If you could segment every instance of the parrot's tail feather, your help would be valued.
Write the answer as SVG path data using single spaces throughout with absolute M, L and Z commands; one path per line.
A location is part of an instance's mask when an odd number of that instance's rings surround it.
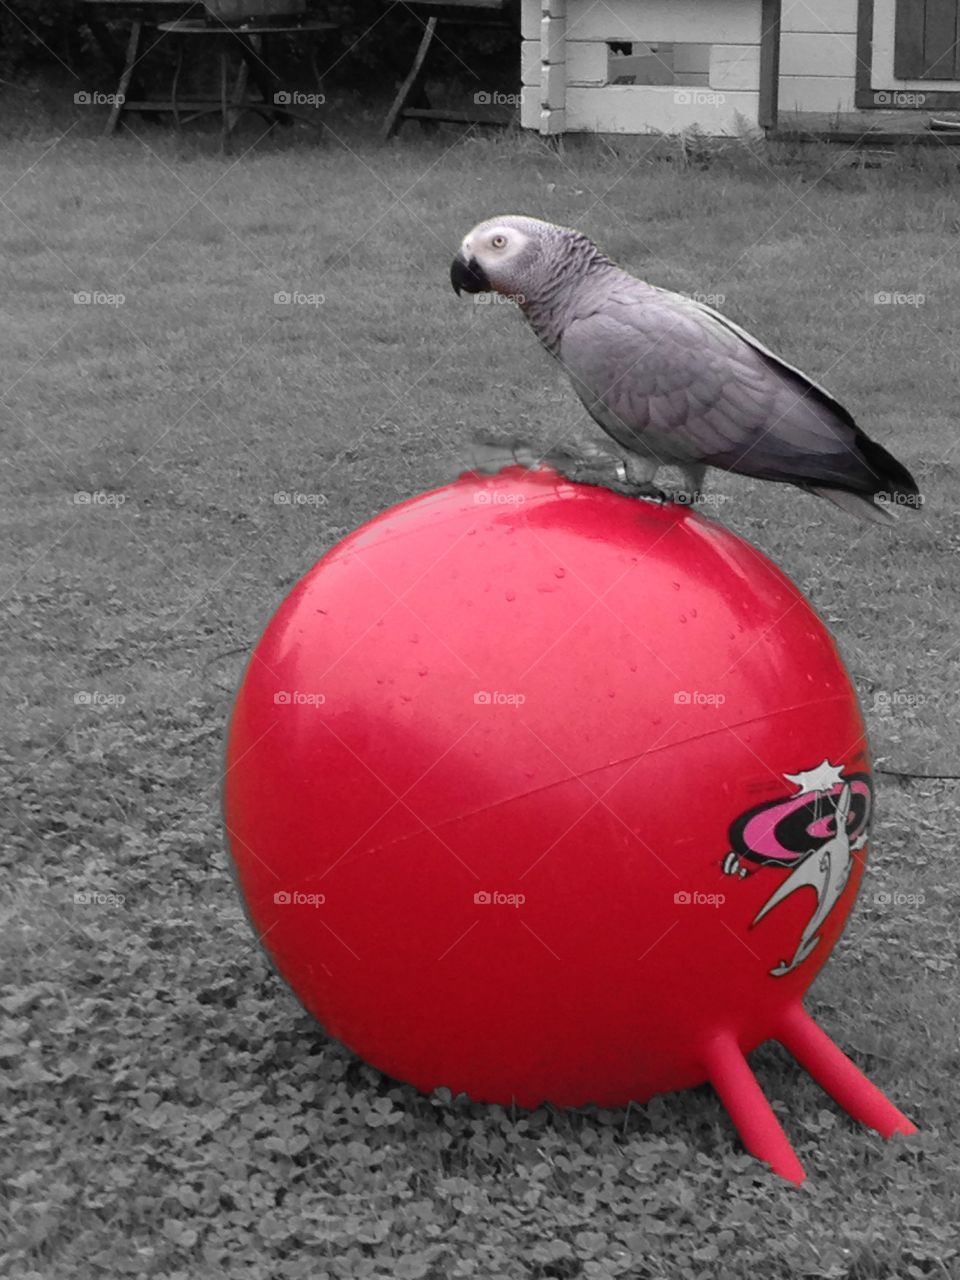
M 858 431 L 856 443 L 859 452 L 874 478 L 873 493 L 890 501 L 907 500 L 907 505 L 913 505 L 908 500 L 920 496 L 917 483 L 907 468 L 883 447 L 872 440 L 862 432 Z
M 847 490 L 810 486 L 810 491 L 826 499 L 839 508 L 856 517 L 889 527 L 896 519 L 894 512 L 888 507 L 876 503 L 871 497 L 854 493 Z

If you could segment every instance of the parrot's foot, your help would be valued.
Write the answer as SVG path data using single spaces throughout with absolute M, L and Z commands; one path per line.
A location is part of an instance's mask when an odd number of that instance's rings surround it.
M 606 488 L 621 495 L 663 503 L 673 500 L 679 501 L 656 486 L 639 468 L 635 469 L 607 451 L 598 448 L 593 452 L 578 452 L 561 445 L 542 454 L 525 440 L 501 441 L 477 439 L 473 442 L 470 453 L 471 468 L 481 474 L 494 474 L 506 466 L 518 465 L 534 470 L 545 463 L 569 482 Z
M 559 465 L 551 458 L 551 464 L 567 479 L 575 483 L 591 485 L 605 488 L 624 496 L 653 501 L 661 504 L 667 501 L 669 496 L 651 482 L 636 482 L 624 477 L 622 470 L 611 466 L 608 459 L 606 466 L 598 465 L 593 459 L 581 459 L 574 464 L 566 463 Z
M 606 451 L 598 449 L 594 454 L 576 453 L 559 446 L 544 455 L 544 461 L 570 482 L 602 487 L 625 496 L 643 498 L 663 503 L 667 496 L 649 480 L 633 478 L 621 460 Z
M 650 482 L 642 483 L 633 482 L 629 481 L 611 483 L 609 487 L 625 495 L 665 504 L 672 501 L 671 495 Z

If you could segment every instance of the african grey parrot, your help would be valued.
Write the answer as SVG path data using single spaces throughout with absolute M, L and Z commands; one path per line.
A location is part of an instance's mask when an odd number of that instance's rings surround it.
M 859 515 L 886 518 L 888 510 L 873 499 L 914 506 L 918 499 L 917 483 L 903 465 L 865 435 L 845 408 L 798 370 L 785 363 L 729 318 L 691 298 L 650 285 L 619 269 L 582 233 L 523 216 L 504 216 L 479 223 L 465 238 L 450 270 L 456 293 L 494 291 L 515 299 L 542 343 L 562 364 L 583 404 L 597 423 L 626 451 L 625 471 L 636 492 L 660 494 L 652 484 L 659 466 L 680 467 L 695 499 L 708 465 L 767 480 L 790 482 Z

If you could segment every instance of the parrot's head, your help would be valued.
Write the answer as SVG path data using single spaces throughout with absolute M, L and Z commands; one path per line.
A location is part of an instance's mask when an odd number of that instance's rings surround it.
M 522 305 L 525 298 L 536 296 L 538 283 L 549 278 L 554 241 L 560 229 L 534 219 L 515 215 L 507 215 L 485 221 L 474 227 L 463 240 L 451 267 L 451 283 L 458 296 L 462 291 L 472 294 L 492 291 L 511 297 Z

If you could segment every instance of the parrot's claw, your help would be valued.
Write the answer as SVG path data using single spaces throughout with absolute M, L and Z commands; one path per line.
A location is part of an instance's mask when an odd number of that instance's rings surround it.
M 533 470 L 545 463 L 569 482 L 605 488 L 624 496 L 665 504 L 671 502 L 690 504 L 689 497 L 668 493 L 656 486 L 652 481 L 631 477 L 622 460 L 602 448 L 590 453 L 578 452 L 559 445 L 543 454 L 524 441 L 498 441 L 477 439 L 473 442 L 470 452 L 470 468 L 480 474 L 495 474 L 506 466 L 517 465 Z
M 555 467 L 564 477 L 572 482 L 605 488 L 624 496 L 662 503 L 668 501 L 668 495 L 654 485 L 647 483 L 642 484 L 619 478 L 608 466 L 602 469 L 588 465 Z
M 633 483 L 629 481 L 617 486 L 617 491 L 627 495 L 655 502 L 662 505 L 675 500 L 672 495 L 650 482 L 640 483 Z
M 572 482 L 606 488 L 621 495 L 662 502 L 667 501 L 667 495 L 649 481 L 638 481 L 630 478 L 622 462 L 603 450 L 589 456 L 556 449 L 545 455 L 544 460 L 564 477 Z

